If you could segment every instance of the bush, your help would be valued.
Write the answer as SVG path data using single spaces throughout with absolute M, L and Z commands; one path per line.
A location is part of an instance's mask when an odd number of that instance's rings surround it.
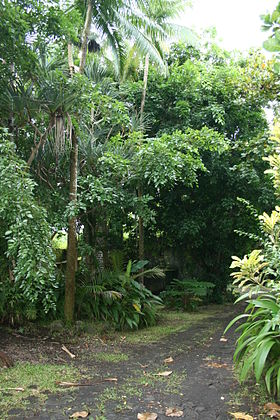
M 162 292 L 160 296 L 163 300 L 166 306 L 177 310 L 195 310 L 200 303 L 210 294 L 215 286 L 213 283 L 209 282 L 193 280 L 182 280 L 174 279 L 169 286 L 166 291 Z
M 32 180 L 25 162 L 18 158 L 15 152 L 15 146 L 8 138 L 7 132 L 0 131 L 0 236 L 0 316 L 14 322 L 24 318 L 33 319 L 55 309 L 55 292 L 57 285 L 55 277 L 55 257 L 51 243 L 51 228 L 47 221 L 46 211 L 37 204 L 34 195 L 35 182 Z
M 247 256 L 242 259 L 235 257 L 231 267 L 240 270 L 233 273 L 234 281 L 234 285 L 238 287 L 241 295 L 236 302 L 247 300 L 247 306 L 244 312 L 231 321 L 231 323 L 227 326 L 226 331 L 234 324 L 242 319 L 247 319 L 236 330 L 241 333 L 237 341 L 237 346 L 234 355 L 234 359 L 235 363 L 241 366 L 240 375 L 241 382 L 247 379 L 253 370 L 257 383 L 263 376 L 269 393 L 276 394 L 280 392 L 280 362 L 279 358 L 280 352 L 280 284 L 273 277 L 273 272 L 261 250 L 254 250 Z
M 92 284 L 85 284 L 79 287 L 77 291 L 77 304 L 78 316 L 83 317 L 94 317 L 95 319 L 108 321 L 117 329 L 122 330 L 127 328 L 132 329 L 137 329 L 142 327 L 154 325 L 157 319 L 157 307 L 162 304 L 161 299 L 153 294 L 143 285 L 136 280 L 141 274 L 133 274 L 135 267 L 138 269 L 143 267 L 134 264 L 130 261 L 125 272 L 111 271 L 104 270 L 97 278 L 95 278 Z M 150 274 L 157 276 L 162 276 L 163 274 L 160 269 L 154 268 L 143 273 Z
M 231 266 L 235 271 L 231 274 L 234 279 L 233 283 L 239 296 L 236 302 L 247 301 L 247 306 L 244 312 L 231 321 L 226 330 L 240 320 L 246 320 L 236 329 L 240 334 L 234 356 L 234 361 L 241 366 L 240 375 L 240 381 L 246 380 L 253 370 L 257 382 L 263 377 L 268 391 L 273 394 L 280 394 L 280 285 L 280 208 L 276 207 L 270 215 L 264 213 L 259 217 L 261 234 L 259 238 L 260 249 L 256 249 L 242 258 L 234 257 Z M 271 168 L 268 173 L 272 174 L 277 195 L 279 195 L 280 163 L 278 146 L 276 146 L 275 153 L 272 157 L 268 158 Z M 277 145 L 280 141 L 280 131 L 275 130 Z

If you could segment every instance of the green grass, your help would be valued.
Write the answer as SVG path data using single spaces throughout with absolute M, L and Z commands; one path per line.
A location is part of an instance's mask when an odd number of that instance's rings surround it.
M 239 377 L 241 366 L 235 366 L 234 373 L 235 378 L 239 383 L 239 387 L 234 391 L 230 394 L 230 401 L 227 403 L 231 406 L 236 407 L 247 405 L 251 408 L 252 412 L 254 411 L 263 412 L 263 408 L 266 403 L 271 402 L 279 402 L 267 393 L 266 387 L 264 381 L 262 380 L 257 385 L 255 382 L 255 378 L 252 373 L 250 378 L 244 383 L 240 383 Z M 266 418 L 263 413 L 260 418 Z
M 102 352 L 97 352 L 99 353 L 95 353 L 92 357 L 96 360 L 102 362 L 114 363 L 118 363 L 126 361 L 129 359 L 128 355 L 127 355 L 123 353 L 116 352 L 112 353 Z
M 184 312 L 179 312 L 163 310 L 160 313 L 160 318 L 159 322 L 156 326 L 150 327 L 136 331 L 127 332 L 121 334 L 126 336 L 126 342 L 133 344 L 139 344 L 155 342 L 159 341 L 172 334 L 180 332 L 185 331 L 196 324 L 210 317 L 214 317 L 217 313 L 221 313 L 221 308 L 218 308 L 215 306 L 199 312 L 194 312 L 190 313 Z
M 157 373 L 166 370 L 166 366 L 162 366 L 161 368 L 154 371 L 144 373 L 143 370 L 137 370 L 133 372 L 133 376 L 126 379 L 125 383 L 119 387 L 107 387 L 99 396 L 96 406 L 100 415 L 106 417 L 106 406 L 109 400 L 115 402 L 115 411 L 116 413 L 124 411 L 131 410 L 130 401 L 131 397 L 141 398 L 144 391 L 147 387 L 158 391 L 159 389 L 163 392 L 169 394 L 180 394 L 181 390 L 181 384 L 186 377 L 186 373 L 182 372 L 181 373 L 173 372 L 170 376 L 166 377 L 157 376 Z
M 62 392 L 66 390 L 58 387 L 55 383 L 57 381 L 65 381 L 74 382 L 79 379 L 79 372 L 75 368 L 67 366 L 58 366 L 46 364 L 17 363 L 14 367 L 0 370 L 0 412 L 2 415 L 1 419 L 7 417 L 7 412 L 13 408 L 24 408 L 28 406 L 29 402 L 26 398 L 33 396 L 37 397 L 39 401 L 43 402 L 48 397 L 43 392 Z M 23 388 L 25 391 L 8 390 L 8 388 Z
M 167 370 L 166 366 L 159 369 L 155 370 L 157 371 L 147 372 L 140 371 L 136 371 L 134 377 L 130 379 L 130 384 L 134 383 L 138 388 L 139 386 L 152 388 L 157 389 L 161 388 L 163 392 L 170 394 L 179 394 L 181 389 L 181 385 L 183 381 L 187 376 L 186 372 L 177 373 L 179 372 L 174 372 L 169 376 L 166 377 L 162 376 L 157 376 L 158 373 Z

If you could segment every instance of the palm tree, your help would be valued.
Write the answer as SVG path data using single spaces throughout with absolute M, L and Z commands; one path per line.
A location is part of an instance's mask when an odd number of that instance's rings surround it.
M 148 9 L 148 2 L 141 0 L 86 0 L 85 17 L 82 34 L 80 56 L 79 73 L 83 75 L 85 68 L 89 39 L 91 32 L 91 28 L 98 35 L 106 39 L 121 68 L 124 62 L 126 43 L 122 40 L 126 37 L 134 42 L 135 46 L 150 57 L 164 69 L 164 64 L 160 53 L 154 42 L 157 38 L 163 40 L 166 34 L 162 26 L 153 20 L 146 12 Z M 77 251 L 75 227 L 76 227 L 76 217 L 69 218 L 68 237 L 68 246 L 66 270 L 65 299 L 64 314 L 67 321 L 72 323 L 74 315 L 75 293 L 75 285 L 76 259 Z M 77 136 L 72 129 L 72 147 L 70 159 L 70 201 L 75 202 L 77 198 L 78 151 L 78 145 Z M 70 74 L 73 74 L 72 48 L 68 44 L 68 61 L 70 69 Z
M 88 41 L 91 34 L 91 29 L 94 29 L 96 33 L 101 32 L 107 39 L 115 57 L 116 71 L 119 80 L 124 80 L 129 73 L 130 65 L 131 61 L 141 53 L 145 56 L 143 88 L 139 117 L 140 128 L 143 126 L 145 101 L 147 89 L 149 66 L 150 60 L 158 64 L 162 72 L 166 73 L 166 67 L 164 63 L 161 43 L 170 35 L 177 35 L 187 30 L 170 22 L 186 5 L 186 0 L 140 0 L 136 1 L 130 0 L 108 0 L 97 2 L 91 0 L 87 0 L 86 14 L 82 37 L 82 43 L 80 53 L 80 63 L 79 72 L 83 74 L 85 67 Z M 144 260 L 144 232 L 143 219 L 139 215 L 138 224 L 138 256 L 139 260 Z M 134 41 L 134 45 L 127 54 L 127 46 L 123 39 L 126 36 Z M 141 185 L 139 185 L 137 194 L 140 200 L 143 194 Z M 189 30 L 188 36 L 192 35 L 192 42 L 194 37 Z M 143 275 L 140 280 L 144 282 Z
M 92 29 L 97 37 L 106 38 L 114 55 L 119 61 L 121 66 L 125 57 L 126 45 L 123 39 L 128 39 L 132 40 L 137 48 L 143 52 L 148 53 L 157 63 L 163 67 L 162 57 L 153 41 L 155 37 L 163 39 L 166 35 L 164 29 L 150 18 L 145 12 L 144 4 L 143 0 L 105 0 L 101 1 L 87 0 L 86 5 L 86 10 L 81 43 L 79 72 L 83 74 L 86 61 L 88 42 Z

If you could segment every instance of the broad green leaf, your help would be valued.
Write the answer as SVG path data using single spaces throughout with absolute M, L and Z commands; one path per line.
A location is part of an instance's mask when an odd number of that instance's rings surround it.
M 256 352 L 257 352 L 256 356 L 255 365 L 255 373 L 257 381 L 259 381 L 260 377 L 261 377 L 266 360 L 269 353 L 272 347 L 274 346 L 275 342 L 270 340 L 266 340 L 262 345 L 257 348 Z

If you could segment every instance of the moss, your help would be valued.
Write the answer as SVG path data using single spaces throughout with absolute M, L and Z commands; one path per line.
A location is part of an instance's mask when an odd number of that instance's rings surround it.
M 65 392 L 65 389 L 58 387 L 55 382 L 58 381 L 67 381 L 71 382 L 76 381 L 79 377 L 79 372 L 75 368 L 63 365 L 57 366 L 48 364 L 17 363 L 14 367 L 0 370 L 0 411 L 2 415 L 2 418 L 6 418 L 9 410 L 16 408 L 26 408 L 29 404 L 28 397 L 35 397 L 42 402 L 47 399 L 46 391 L 51 392 Z M 23 388 L 24 391 L 9 390 L 8 388 Z

